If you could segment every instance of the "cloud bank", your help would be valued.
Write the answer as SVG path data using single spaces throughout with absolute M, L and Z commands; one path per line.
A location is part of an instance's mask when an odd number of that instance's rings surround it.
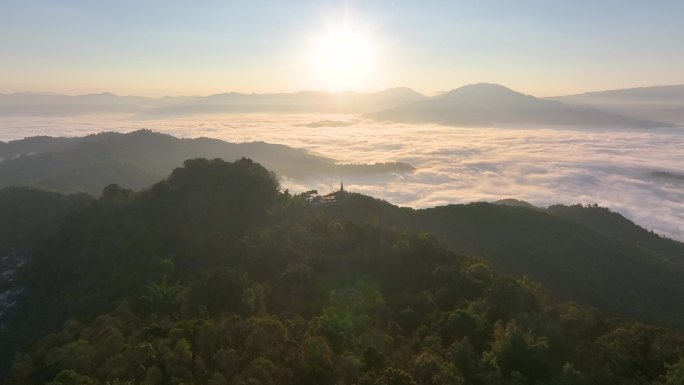
M 0 141 L 36 135 L 80 135 L 107 130 L 125 132 L 143 127 L 183 137 L 209 136 L 236 142 L 259 140 L 302 148 L 346 163 L 405 162 L 418 168 L 414 173 L 401 175 L 389 174 L 383 177 L 363 177 L 344 181 L 347 189 L 385 199 L 395 204 L 419 208 L 445 204 L 515 198 L 541 206 L 554 204 L 597 203 L 620 213 L 646 228 L 679 240 L 684 240 L 684 185 L 675 180 L 653 177 L 654 170 L 684 175 L 684 131 L 675 128 L 651 130 L 565 129 L 539 129 L 458 128 L 419 124 L 385 124 L 342 115 L 277 115 L 253 114 L 198 117 L 180 119 L 139 121 L 120 116 L 83 116 L 76 118 L 0 118 Z M 339 175 L 323 175 L 300 180 L 281 176 L 281 185 L 295 192 L 313 189 L 327 191 L 338 187 Z M 322 121 L 355 122 L 341 127 L 314 124 Z

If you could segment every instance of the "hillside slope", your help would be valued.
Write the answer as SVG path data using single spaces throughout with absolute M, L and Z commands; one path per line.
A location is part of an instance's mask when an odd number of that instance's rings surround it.
M 1 367 L 13 361 L 12 368 L 4 373 L 7 384 L 245 384 L 552 384 L 630 383 L 675 385 L 681 382 L 684 365 L 684 337 L 676 332 L 633 322 L 606 319 L 589 308 L 554 301 L 536 283 L 499 274 L 482 261 L 445 250 L 430 234 L 396 231 L 383 226 L 326 219 L 323 207 L 310 205 L 305 197 L 279 193 L 271 172 L 246 159 L 231 163 L 197 158 L 186 162 L 165 180 L 140 193 L 109 185 L 101 197 L 72 212 L 17 279 L 27 288 L 21 307 L 6 328 L 0 330 Z M 346 203 L 326 207 L 361 211 L 361 206 L 376 207 L 400 218 L 412 212 L 353 195 Z M 450 206 L 419 214 L 442 218 Z M 474 209 L 502 207 L 474 205 Z
M 412 172 L 414 167 L 404 163 L 354 164 L 336 164 L 335 160 L 311 154 L 306 151 L 285 146 L 261 142 L 241 143 L 231 143 L 209 138 L 183 139 L 146 130 L 141 130 L 125 134 L 104 133 L 77 138 L 61 138 L 35 137 L 0 144 L 0 158 L 5 158 L 0 164 L 0 187 L 15 185 L 28 185 L 66 192 L 86 192 L 97 196 L 107 184 L 117 183 L 126 188 L 139 189 L 147 187 L 162 179 L 184 160 L 198 157 L 232 159 L 247 157 L 260 161 L 281 176 L 294 178 L 319 174 L 342 176 Z
M 341 206 L 327 207 L 328 214 L 339 220 L 370 221 L 401 230 L 424 231 L 432 233 L 452 250 L 465 255 L 477 255 L 491 263 L 494 267 L 508 274 L 528 275 L 562 298 L 594 306 L 611 314 L 636 318 L 684 329 L 684 309 L 677 305 L 684 294 L 684 247 L 682 243 L 658 236 L 605 209 L 582 209 L 592 217 L 569 215 L 577 208 L 556 206 L 547 210 L 485 203 L 473 203 L 465 205 L 451 205 L 419 210 L 398 207 L 369 197 L 350 194 L 350 203 Z

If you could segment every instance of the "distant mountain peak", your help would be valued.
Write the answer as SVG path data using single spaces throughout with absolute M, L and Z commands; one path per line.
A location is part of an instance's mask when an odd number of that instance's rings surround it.
M 120 96 L 110 92 L 100 92 L 102 93 L 88 94 L 78 95 L 78 97 L 86 97 L 105 98 L 116 98 Z
M 412 94 L 416 94 L 420 95 L 420 93 L 413 89 L 408 87 L 399 86 L 397 87 L 393 87 L 387 88 L 377 92 L 378 93 L 399 93 Z
M 516 126 L 537 126 L 544 125 L 599 127 L 637 127 L 644 128 L 667 127 L 667 124 L 630 118 L 587 108 L 572 106 L 556 101 L 541 99 L 515 91 L 502 85 L 489 83 L 477 83 L 464 86 L 433 97 L 370 114 L 369 118 L 391 121 L 397 121 L 413 123 L 433 123 L 458 126 L 475 127 Z
M 481 83 L 475 83 L 463 86 L 456 89 L 453 91 L 459 90 L 463 91 L 468 90 L 480 90 L 503 91 L 516 92 L 509 88 L 499 84 L 493 83 L 479 82 Z
M 467 97 L 478 96 L 507 95 L 517 95 L 524 96 L 524 94 L 513 90 L 502 85 L 491 83 L 476 83 L 463 86 L 441 94 L 436 97 L 438 97 L 469 96 Z

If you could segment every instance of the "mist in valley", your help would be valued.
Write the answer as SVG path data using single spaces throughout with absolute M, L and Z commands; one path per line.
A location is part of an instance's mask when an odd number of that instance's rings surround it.
M 147 129 L 183 138 L 210 137 L 232 142 L 261 141 L 288 146 L 344 164 L 400 162 L 416 167 L 413 171 L 373 173 L 352 172 L 330 169 L 303 173 L 294 172 L 278 174 L 282 188 L 298 193 L 312 189 L 327 193 L 338 188 L 341 178 L 350 190 L 384 199 L 394 204 L 420 208 L 447 204 L 515 198 L 541 206 L 554 204 L 597 203 L 620 213 L 648 229 L 676 239 L 684 239 L 684 191 L 677 180 L 653 177 L 652 172 L 666 172 L 676 175 L 684 173 L 684 139 L 679 128 L 633 129 L 538 126 L 533 128 L 457 127 L 439 125 L 380 122 L 355 115 L 333 114 L 235 114 L 165 119 L 137 119 L 129 115 L 108 115 L 60 117 L 0 117 L 3 141 L 36 135 L 79 136 L 105 131 L 125 132 Z

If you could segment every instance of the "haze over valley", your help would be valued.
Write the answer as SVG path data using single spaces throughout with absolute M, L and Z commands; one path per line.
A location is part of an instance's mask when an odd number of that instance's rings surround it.
M 395 204 L 419 208 L 445 204 L 515 198 L 541 206 L 556 204 L 597 203 L 621 213 L 645 227 L 667 236 L 684 240 L 684 192 L 677 180 L 654 177 L 653 172 L 684 174 L 684 136 L 680 127 L 642 128 L 559 126 L 459 127 L 421 123 L 396 123 L 372 120 L 359 115 L 329 114 L 260 114 L 207 115 L 159 119 L 140 119 L 128 114 L 26 117 L 8 116 L 0 117 L 3 141 L 38 135 L 59 136 L 81 136 L 105 131 L 124 132 L 146 129 L 184 138 L 210 137 L 236 143 L 258 141 L 284 145 L 328 158 L 341 164 L 402 162 L 416 169 L 370 175 L 318 167 L 315 159 L 305 160 L 295 165 L 275 164 L 252 150 L 233 152 L 235 158 L 244 155 L 275 165 L 283 187 L 297 193 L 314 188 L 321 192 L 334 191 L 342 178 L 350 190 L 385 199 Z
M 684 2 L 675 0 L 631 1 L 604 0 L 553 2 L 541 0 L 375 1 L 347 0 L 147 1 L 28 0 L 4 2 L 0 12 L 0 305 L 0 385 L 684 385 Z

